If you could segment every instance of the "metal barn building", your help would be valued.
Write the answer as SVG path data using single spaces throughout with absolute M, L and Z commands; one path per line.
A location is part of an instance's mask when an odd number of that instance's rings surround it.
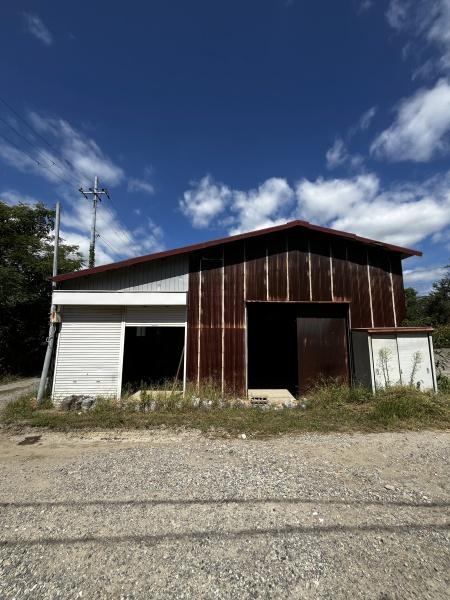
M 57 276 L 53 302 L 57 306 L 60 325 L 55 361 L 52 396 L 55 401 L 71 394 L 120 396 L 125 385 L 136 389 L 141 381 L 151 384 L 174 377 L 178 370 L 184 383 L 213 379 L 223 388 L 243 396 L 251 389 L 289 389 L 294 396 L 304 393 L 321 378 L 337 378 L 346 382 L 361 382 L 373 388 L 392 383 L 411 383 L 427 390 L 436 388 L 430 329 L 400 327 L 406 313 L 401 260 L 420 252 L 313 225 L 303 221 L 295 221 L 279 226 Z M 384 364 L 378 360 L 379 350 L 384 352 Z

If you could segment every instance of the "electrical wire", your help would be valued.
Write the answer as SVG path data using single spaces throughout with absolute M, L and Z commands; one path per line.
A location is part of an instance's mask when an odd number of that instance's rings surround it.
M 0 116 L 0 121 L 10 128 L 15 134 L 29 144 L 33 148 L 37 149 L 39 152 L 42 149 L 36 144 L 32 142 L 5 119 Z M 46 157 L 47 162 L 51 163 L 47 167 L 41 163 L 39 163 L 41 167 L 47 168 L 51 168 L 54 166 L 62 171 L 66 173 L 66 168 L 62 167 L 52 160 Z M 20 151 L 25 153 L 25 151 L 11 141 L 8 141 L 17 147 Z M 76 181 L 73 175 L 70 174 L 74 182 Z M 31 157 L 33 160 L 38 161 L 35 158 Z M 75 185 L 79 184 L 78 180 Z
M 40 167 L 49 170 L 52 168 L 43 164 L 37 159 L 27 152 L 17 144 L 6 136 L 0 132 L 0 136 L 9 144 L 13 146 L 20 152 L 26 156 Z M 70 181 L 59 175 L 53 171 L 51 172 L 62 181 L 72 186 L 72 184 Z
M 97 236 L 116 254 L 120 255 L 121 253 L 104 237 L 97 231 Z
M 7 108 L 40 139 L 59 157 L 59 151 L 42 135 L 3 98 L 0 95 L 0 102 Z M 111 217 L 121 225 L 122 229 L 117 229 L 117 233 L 121 234 L 124 239 L 130 244 L 134 244 L 133 238 L 131 233 L 127 227 L 118 216 L 118 210 L 114 202 L 109 198 L 116 212 L 115 216 L 110 209 L 105 205 L 106 210 L 108 211 Z M 67 164 L 74 172 L 69 174 L 75 183 L 71 183 L 69 180 L 53 171 L 54 175 L 64 182 L 77 187 L 79 183 L 75 178 L 76 172 L 84 179 L 86 176 L 68 160 L 64 158 L 58 159 L 58 162 Z M 53 166 L 63 170 L 61 166 L 57 165 L 54 161 L 51 161 L 51 166 L 47 167 L 35 158 L 29 154 L 12 141 L 0 134 L 8 143 L 14 146 L 21 152 L 26 155 L 39 166 L 48 170 Z M 4 119 L 0 116 L 0 120 L 13 130 L 17 135 L 23 139 L 30 145 L 36 148 L 39 148 Z M 65 166 L 63 172 L 67 172 Z

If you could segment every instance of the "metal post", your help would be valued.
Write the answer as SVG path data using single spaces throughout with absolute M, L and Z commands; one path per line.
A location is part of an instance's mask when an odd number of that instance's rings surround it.
M 41 403 L 45 395 L 47 385 L 47 381 L 53 350 L 56 331 L 56 325 L 53 320 L 53 317 L 56 310 L 56 306 L 52 304 L 51 307 L 49 332 L 48 336 L 46 353 L 38 390 L 37 398 L 37 402 Z M 52 271 L 53 277 L 57 275 L 58 252 L 60 223 L 60 204 L 59 200 L 56 204 L 55 231 L 53 265 Z M 52 291 L 56 287 L 56 283 L 52 280 Z
M 94 186 L 92 195 L 93 195 L 92 215 L 91 226 L 90 242 L 89 253 L 89 263 L 88 261 L 89 268 L 93 268 L 95 265 L 95 252 L 96 230 L 96 214 L 98 195 L 97 197 L 98 189 L 98 178 L 99 177 L 95 176 Z

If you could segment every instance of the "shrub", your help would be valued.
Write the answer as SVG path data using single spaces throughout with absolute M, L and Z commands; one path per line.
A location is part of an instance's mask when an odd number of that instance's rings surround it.
M 398 386 L 382 390 L 377 393 L 372 417 L 375 421 L 386 425 L 397 420 L 412 420 L 425 421 L 431 419 L 440 417 L 443 413 L 443 406 L 438 397 L 431 393 L 421 392 L 412 387 Z

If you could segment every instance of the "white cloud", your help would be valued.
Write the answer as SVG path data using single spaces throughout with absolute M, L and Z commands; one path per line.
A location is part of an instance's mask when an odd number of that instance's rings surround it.
M 20 203 L 28 204 L 29 205 L 33 205 L 39 202 L 44 202 L 41 200 L 39 200 L 31 196 L 24 194 L 22 194 L 16 190 L 10 190 L 6 190 L 0 193 L 0 199 L 10 205 L 16 205 Z
M 180 201 L 181 210 L 194 226 L 200 228 L 212 225 L 226 227 L 231 234 L 235 234 L 271 226 L 286 221 L 285 212 L 294 199 L 294 191 L 283 178 L 271 178 L 262 183 L 258 188 L 246 191 L 234 190 L 223 184 L 215 182 L 209 174 L 197 182 L 192 182 L 190 189 L 184 192 L 183 197 Z
M 162 228 L 149 219 L 143 225 L 131 230 L 125 227 L 119 220 L 114 210 L 101 203 L 98 207 L 97 216 L 97 229 L 99 236 L 96 242 L 96 264 L 102 264 L 116 260 L 160 251 L 164 248 L 163 239 L 164 235 Z M 91 221 L 90 206 L 87 200 L 66 200 L 61 213 L 62 230 L 69 238 L 64 239 L 77 240 L 70 243 L 78 243 L 83 254 L 87 260 L 90 238 L 89 234 Z
M 210 176 L 204 178 L 185 193 L 182 201 L 185 214 L 198 227 L 214 226 L 226 228 L 229 234 L 260 229 L 299 218 L 330 227 L 394 244 L 408 246 L 413 245 L 430 236 L 445 235 L 450 225 L 450 172 L 421 182 L 409 182 L 389 186 L 384 189 L 376 173 L 365 173 L 349 178 L 325 179 L 321 176 L 314 181 L 303 179 L 296 184 L 295 189 L 285 179 L 277 178 L 268 179 L 256 189 L 246 191 L 234 190 L 224 184 L 214 182 Z M 195 199 L 186 206 L 186 198 Z
M 365 111 L 361 117 L 359 122 L 359 126 L 361 130 L 367 130 L 370 126 L 373 119 L 375 115 L 377 110 L 376 107 L 372 107 Z
M 333 144 L 326 153 L 327 167 L 330 169 L 332 169 L 343 164 L 347 161 L 348 157 L 348 153 L 345 144 L 341 138 L 336 138 Z
M 373 4 L 372 0 L 362 0 L 359 6 L 358 11 L 359 13 L 363 13 L 368 11 L 372 6 Z
M 413 287 L 421 294 L 427 294 L 432 288 L 433 283 L 443 278 L 448 270 L 440 266 L 431 265 L 429 266 L 420 267 L 412 269 L 405 269 L 403 272 L 405 287 Z
M 53 43 L 53 39 L 52 35 L 49 30 L 45 25 L 40 17 L 33 13 L 26 12 L 22 13 L 27 33 L 29 33 L 45 45 L 49 46 Z
M 403 273 L 407 284 L 411 284 L 419 282 L 433 282 L 438 280 L 445 276 L 447 269 L 437 266 L 428 266 L 426 267 L 421 267 L 414 269 L 406 269 Z
M 297 197 L 299 204 L 299 211 L 302 218 L 323 223 L 327 223 L 332 219 L 343 216 L 360 204 L 373 200 L 379 189 L 379 180 L 374 174 L 366 174 L 349 179 L 332 179 L 326 180 L 320 177 L 314 182 L 304 179 L 298 183 L 296 190 Z
M 341 230 L 352 232 L 360 235 L 394 244 L 410 246 L 437 232 L 445 230 L 450 224 L 450 172 L 442 177 L 435 177 L 421 183 L 407 183 L 389 187 L 383 190 L 377 177 L 373 174 L 368 174 L 351 179 L 324 180 L 320 178 L 314 182 L 303 180 L 296 189 L 299 202 L 299 212 L 305 218 L 312 218 L 320 223 Z
M 268 227 L 282 223 L 286 221 L 286 211 L 291 208 L 294 198 L 294 192 L 285 179 L 273 177 L 267 180 L 256 189 L 250 190 L 247 192 L 234 191 L 231 210 L 235 215 L 230 233 L 234 234 Z
M 411 160 L 417 162 L 427 162 L 436 155 L 449 152 L 450 112 L 450 84 L 444 79 L 440 79 L 432 89 L 422 88 L 409 98 L 405 99 L 400 103 L 394 123 L 387 129 L 377 136 L 371 147 L 371 152 L 381 158 L 386 158 L 393 161 Z
M 411 39 L 405 46 L 405 56 L 414 57 L 421 57 L 423 53 L 423 48 L 427 45 L 434 49 L 436 56 L 428 59 L 425 63 L 416 70 L 416 75 L 428 76 L 438 72 L 448 73 L 450 66 L 450 0 L 391 0 L 386 13 L 386 17 L 389 25 L 400 33 L 410 34 Z
M 32 111 L 28 116 L 37 132 L 43 136 L 50 145 L 46 145 L 41 139 L 35 136 L 35 150 L 26 149 L 27 155 L 5 140 L 0 140 L 0 158 L 12 166 L 23 172 L 31 173 L 40 176 L 53 183 L 60 184 L 63 179 L 75 188 L 81 186 L 92 186 L 94 176 L 98 175 L 102 184 L 114 186 L 122 182 L 124 178 L 124 171 L 105 154 L 94 140 L 72 126 L 63 119 L 55 117 L 46 117 Z M 21 133 L 30 138 L 30 130 L 25 130 Z
M 149 182 L 141 179 L 135 178 L 129 178 L 128 181 L 127 188 L 128 192 L 140 192 L 145 193 L 151 195 L 154 193 L 154 186 Z
M 191 182 L 191 189 L 184 192 L 183 197 L 179 203 L 180 208 L 184 215 L 188 217 L 194 227 L 199 228 L 208 227 L 215 218 L 224 211 L 233 196 L 231 189 L 219 183 L 215 183 L 210 175 L 207 175 L 198 182 Z

